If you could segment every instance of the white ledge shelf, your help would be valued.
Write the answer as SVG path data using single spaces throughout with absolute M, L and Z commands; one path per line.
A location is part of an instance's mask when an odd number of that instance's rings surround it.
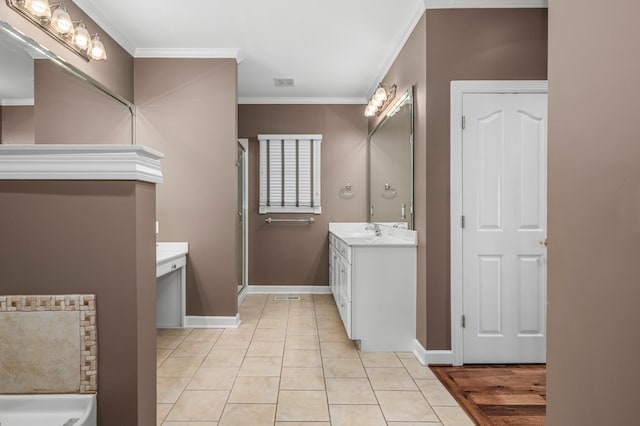
M 52 144 L 42 145 L 0 145 L 0 180 L 134 180 L 155 183 L 163 183 L 160 161 L 163 156 L 160 152 L 141 145 L 56 145 Z

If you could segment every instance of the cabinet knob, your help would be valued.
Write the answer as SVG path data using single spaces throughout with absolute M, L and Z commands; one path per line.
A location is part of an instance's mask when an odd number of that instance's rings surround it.
M 176 269 L 177 265 L 176 264 L 172 264 L 172 268 L 171 266 L 172 269 Z

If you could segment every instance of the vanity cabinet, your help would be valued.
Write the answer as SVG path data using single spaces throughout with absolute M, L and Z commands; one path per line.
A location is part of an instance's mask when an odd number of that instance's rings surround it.
M 416 303 L 416 245 L 391 244 L 387 245 L 379 243 L 363 244 L 350 243 L 349 237 L 343 239 L 331 232 L 329 236 L 330 264 L 330 287 L 347 334 L 350 339 L 359 341 L 360 349 L 365 352 L 378 351 L 413 351 L 415 343 Z
M 188 243 L 158 243 L 156 249 L 156 328 L 180 328 L 185 327 L 186 313 L 186 255 L 188 252 Z
M 330 287 L 340 315 L 349 339 L 351 337 L 351 262 L 350 264 L 351 252 L 350 247 L 330 233 Z

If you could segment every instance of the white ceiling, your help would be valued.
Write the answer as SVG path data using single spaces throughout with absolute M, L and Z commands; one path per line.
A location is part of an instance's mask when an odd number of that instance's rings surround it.
M 136 57 L 236 57 L 238 61 L 238 94 L 240 102 L 364 103 L 387 70 L 401 47 L 425 9 L 425 0 L 185 0 L 181 1 L 123 0 L 74 0 L 77 4 L 127 50 Z M 295 78 L 297 84 L 292 88 L 279 88 L 274 86 L 274 78 Z
M 184 0 L 180 1 L 138 0 L 73 0 L 134 57 L 229 57 L 238 59 L 238 94 L 240 103 L 365 103 L 390 66 L 426 8 L 513 7 L 547 7 L 547 0 Z M 33 92 L 33 52 L 27 54 L 14 47 L 15 41 L 0 41 L 0 105 L 32 104 Z M 273 78 L 295 78 L 296 86 L 292 88 L 275 88 Z M 0 38 L 8 37 L 1 31 Z

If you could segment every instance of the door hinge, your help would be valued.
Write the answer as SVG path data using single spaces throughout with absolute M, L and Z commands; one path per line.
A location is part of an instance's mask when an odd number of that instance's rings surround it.
M 465 216 L 461 216 L 461 228 L 463 228 L 464 230 L 465 226 Z
M 464 115 L 462 116 L 461 125 L 462 129 L 464 130 L 466 126 L 466 118 Z
M 461 320 L 461 322 L 462 328 L 466 328 L 466 320 L 465 315 L 462 315 Z

